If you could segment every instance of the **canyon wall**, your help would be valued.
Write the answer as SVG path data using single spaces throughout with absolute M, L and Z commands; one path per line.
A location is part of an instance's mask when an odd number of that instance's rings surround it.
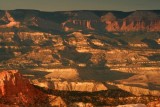
M 43 30 L 66 31 L 88 30 L 93 31 L 97 31 L 118 32 L 135 32 L 139 31 L 156 32 L 160 31 L 160 22 L 159 11 L 145 11 L 141 10 L 131 12 L 101 11 L 80 11 L 60 12 L 50 12 L 50 13 L 38 11 L 20 10 L 12 10 L 10 11 L 2 11 L 3 13 L 0 17 L 0 28 L 10 28 L 14 27 L 21 28 L 27 28 Z M 17 16 L 21 16 L 21 18 L 19 17 Z
M 34 81 L 33 83 L 38 86 L 43 87 L 49 89 L 57 90 L 66 91 L 76 91 L 87 92 L 91 92 L 100 91 L 107 90 L 107 87 L 101 83 L 93 82 L 71 82 L 63 81 L 65 82 L 55 81 L 56 82 L 52 81 L 48 81 L 42 82 L 44 81 L 40 82 L 42 81 Z

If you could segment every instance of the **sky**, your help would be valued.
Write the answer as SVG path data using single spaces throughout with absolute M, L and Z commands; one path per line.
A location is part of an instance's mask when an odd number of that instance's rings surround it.
M 160 0 L 0 0 L 0 10 L 6 10 L 23 9 L 32 9 L 44 11 L 60 11 L 77 10 L 114 10 L 125 11 L 142 10 L 160 10 Z

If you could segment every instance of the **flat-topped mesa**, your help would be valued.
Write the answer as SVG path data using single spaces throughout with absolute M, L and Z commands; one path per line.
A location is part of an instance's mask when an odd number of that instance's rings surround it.
M 20 103 L 27 106 L 38 103 L 44 103 L 47 98 L 47 96 L 40 91 L 38 90 L 32 85 L 30 83 L 27 79 L 23 78 L 23 77 L 20 73 L 19 74 L 17 70 L 8 70 L 6 71 L 2 71 L 0 74 L 0 99 L 2 99 L 1 101 L 3 100 L 12 104 L 20 104 Z M 4 103 L 2 102 L 0 102 L 0 103 Z

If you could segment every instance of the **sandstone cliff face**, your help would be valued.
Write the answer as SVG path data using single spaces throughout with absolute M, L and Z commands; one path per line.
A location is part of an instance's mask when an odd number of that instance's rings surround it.
M 67 107 L 67 106 L 64 101 L 63 101 L 61 97 L 52 95 L 48 95 L 49 102 L 49 106 L 51 107 Z M 44 106 L 48 106 L 47 104 Z
M 0 103 L 7 106 L 8 104 L 13 105 L 23 106 L 27 107 L 32 106 L 46 106 L 53 105 L 52 103 L 56 103 L 54 105 L 63 105 L 65 104 L 60 97 L 58 100 L 56 96 L 54 96 L 48 97 L 48 95 L 35 88 L 34 86 L 30 84 L 29 80 L 25 79 L 18 71 L 14 70 L 6 70 L 8 71 L 4 71 L 0 72 Z M 52 99 L 56 99 L 57 100 L 52 100 Z M 49 101 L 50 100 L 52 101 Z
M 129 104 L 125 105 L 119 105 L 116 107 L 146 107 L 146 105 L 144 104 Z
M 102 16 L 102 22 L 103 20 L 106 24 L 106 30 L 111 32 L 115 32 L 119 31 L 120 32 L 137 31 L 159 31 L 160 27 L 160 19 L 158 15 L 153 12 L 147 11 L 136 11 L 132 13 L 128 16 L 122 19 L 118 19 L 111 13 L 109 13 L 104 16 Z
M 65 31 L 71 31 L 84 29 L 91 30 L 97 30 L 98 28 L 98 26 L 102 26 L 102 22 L 99 20 L 91 20 L 87 19 L 79 20 L 73 19 L 75 20 L 69 20 L 63 23 L 62 26 Z M 74 28 L 75 26 L 75 30 Z
M 153 102 L 149 102 L 151 103 L 147 104 L 147 107 L 160 107 L 160 101 L 155 101 Z
M 43 103 L 47 98 L 47 96 L 38 90 L 33 87 L 29 82 L 28 80 L 23 78 L 21 74 L 18 73 L 18 71 L 14 71 L 14 70 L 12 71 L 4 71 L 6 72 L 2 71 L 0 74 L 0 79 L 1 77 L 0 82 L 0 95 L 1 99 L 5 100 L 6 102 L 10 102 L 12 104 L 16 103 L 17 104 L 23 103 L 21 104 L 28 106 L 32 104 L 36 104 L 37 100 L 40 104 L 41 101 Z
M 89 92 L 93 92 L 98 91 L 107 90 L 107 87 L 101 83 L 93 82 L 69 82 L 65 81 L 63 82 L 57 81 L 53 82 L 55 81 L 50 81 L 42 82 L 37 81 L 33 82 L 35 85 L 46 88 L 55 90 L 68 91 L 76 91 Z
M 143 21 L 128 21 L 125 19 L 123 20 L 121 21 L 123 22 L 119 21 L 106 21 L 106 30 L 110 32 L 122 32 L 137 31 L 153 31 L 158 32 L 160 28 L 159 25 L 160 27 L 160 21 L 158 20 L 148 21 L 150 22 L 146 21 L 141 20 Z M 121 24 L 122 22 L 122 26 Z
M 68 106 L 72 107 L 95 107 L 90 103 L 78 102 L 74 103 L 73 103 Z
M 100 31 L 105 31 L 105 30 L 109 32 L 121 32 L 140 31 L 155 32 L 160 31 L 160 22 L 159 13 L 158 13 L 154 11 L 144 11 L 124 12 L 119 13 L 114 11 L 107 12 L 109 11 L 97 11 L 81 11 L 61 12 L 49 13 L 45 12 L 24 10 L 15 10 L 13 11 L 3 11 L 0 17 L 0 28 L 14 28 L 12 27 L 21 28 L 28 28 L 48 30 L 51 31 L 51 30 L 60 31 L 75 31 L 79 30 Z M 17 16 L 22 16 L 21 18 Z M 123 15 L 118 15 L 121 14 Z
M 62 90 L 75 91 L 86 91 L 91 92 L 98 91 L 107 90 L 107 86 L 106 88 L 102 83 L 96 83 L 92 82 L 94 83 L 90 82 L 54 82 L 54 89 L 58 90 Z
M 5 11 L 5 15 L 0 19 L 5 22 L 7 23 L 3 25 L 0 25 L 0 28 L 5 28 L 18 27 L 20 26 L 20 22 L 15 21 L 13 17 L 12 17 L 8 11 Z
M 69 15 L 69 19 L 62 24 L 62 25 L 64 29 L 67 28 L 69 28 L 65 30 L 67 31 L 68 30 L 76 30 L 74 29 L 80 30 L 85 29 L 90 30 L 94 30 L 98 29 L 96 28 L 101 26 L 99 26 L 101 22 L 99 17 L 93 13 L 88 11 L 80 11 L 78 12 L 73 12 L 72 15 Z

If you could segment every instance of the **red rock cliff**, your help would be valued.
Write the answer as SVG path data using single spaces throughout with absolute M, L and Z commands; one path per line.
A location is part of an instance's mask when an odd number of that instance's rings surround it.
M 40 91 L 35 88 L 34 87 L 34 86 L 30 84 L 30 83 L 27 79 L 23 78 L 23 76 L 15 70 L 8 70 L 6 71 L 2 71 L 0 74 L 0 103 L 5 104 L 17 104 L 17 105 L 21 104 L 27 106 L 45 102 L 45 101 L 47 97 L 47 96 Z
M 124 18 L 120 19 L 115 17 L 114 14 L 110 13 L 108 13 L 101 18 L 102 22 L 104 22 L 106 25 L 105 29 L 110 32 L 116 32 L 116 31 L 120 32 L 137 31 L 146 31 L 150 32 L 155 31 L 153 32 L 160 31 L 160 19 L 158 15 L 152 12 L 148 11 L 136 11 L 134 12 L 128 16 Z

